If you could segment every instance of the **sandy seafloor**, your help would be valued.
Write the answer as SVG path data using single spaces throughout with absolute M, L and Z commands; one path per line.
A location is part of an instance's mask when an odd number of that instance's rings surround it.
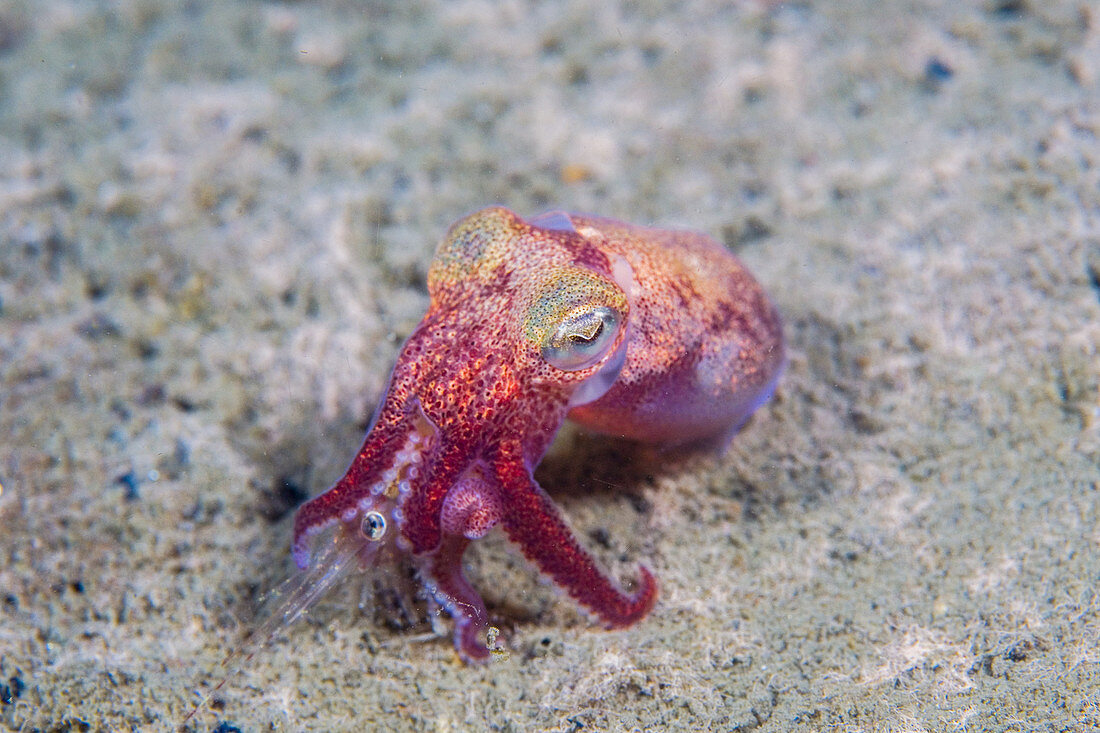
M 651 616 L 627 631 L 603 632 L 494 533 L 469 552 L 469 573 L 485 596 L 507 653 L 480 669 L 460 664 L 442 620 L 402 628 L 356 609 L 356 590 L 336 594 L 254 659 L 189 723 L 190 730 L 851 730 L 1067 731 L 1100 728 L 1100 9 L 1085 1 L 716 3 L 332 2 L 7 2 L 0 10 L 0 725 L 16 730 L 168 730 L 213 686 L 219 659 L 255 622 L 256 599 L 290 571 L 289 532 L 295 503 L 328 487 L 352 457 L 399 347 L 428 304 L 424 276 L 438 238 L 458 216 L 496 202 L 528 215 L 557 207 L 708 232 L 738 253 L 768 288 L 785 317 L 791 362 L 775 399 L 757 413 L 725 454 L 664 455 L 574 434 L 537 473 L 601 564 L 628 583 L 640 562 L 656 570 L 662 594 Z

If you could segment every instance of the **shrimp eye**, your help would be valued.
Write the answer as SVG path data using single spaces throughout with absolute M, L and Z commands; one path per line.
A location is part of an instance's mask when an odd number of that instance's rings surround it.
M 605 356 L 615 341 L 622 321 L 622 315 L 614 309 L 604 306 L 597 306 L 566 315 L 549 336 L 543 346 L 541 352 L 544 359 L 555 367 L 564 371 L 578 371 L 593 366 Z
M 376 511 L 371 511 L 364 516 L 361 525 L 361 531 L 366 538 L 372 541 L 380 541 L 386 533 L 387 525 L 385 517 L 380 513 Z

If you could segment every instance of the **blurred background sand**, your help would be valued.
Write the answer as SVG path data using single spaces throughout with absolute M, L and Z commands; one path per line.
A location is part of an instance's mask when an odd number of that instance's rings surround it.
M 213 668 L 253 623 L 257 598 L 288 573 L 292 508 L 334 481 L 353 454 L 400 345 L 426 309 L 425 268 L 449 222 L 492 202 L 529 214 L 560 208 L 709 232 L 740 255 L 769 290 L 786 318 L 791 364 L 778 392 L 722 455 L 668 456 L 569 434 L 538 474 L 601 563 L 626 580 L 643 561 L 657 572 L 663 593 L 653 614 L 635 627 L 611 634 L 596 627 L 493 534 L 470 552 L 470 575 L 484 593 L 508 654 L 483 668 L 466 668 L 426 621 L 403 629 L 356 610 L 354 589 L 337 594 L 246 666 L 191 723 L 191 730 L 945 730 L 1062 731 L 1100 726 L 1100 529 L 1100 13 L 1088 2 L 555 2 L 4 2 L 0 10 L 0 724 L 16 730 L 159 730 L 177 723 L 217 680 Z

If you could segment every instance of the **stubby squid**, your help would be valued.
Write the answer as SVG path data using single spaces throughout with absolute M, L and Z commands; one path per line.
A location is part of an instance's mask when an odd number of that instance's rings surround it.
M 342 479 L 299 509 L 294 523 L 293 558 L 306 575 L 285 600 L 281 620 L 288 623 L 347 571 L 410 555 L 428 592 L 453 616 L 455 649 L 468 663 L 487 659 L 488 614 L 483 600 L 462 575 L 462 558 L 467 545 L 499 525 L 532 563 L 609 628 L 627 627 L 647 614 L 656 602 L 657 585 L 649 569 L 639 566 L 635 592 L 626 593 L 599 569 L 531 475 L 566 417 L 591 431 L 653 443 L 678 444 L 733 432 L 771 395 L 785 360 L 781 319 L 759 284 L 733 255 L 703 234 L 638 227 L 604 218 L 554 212 L 526 221 L 504 208 L 487 208 L 456 222 L 442 241 L 428 273 L 429 311 L 402 348 L 364 443 Z
M 639 227 L 604 218 L 555 212 L 526 221 L 499 206 L 475 213 L 454 224 L 441 243 L 428 272 L 430 309 L 403 347 L 359 453 L 334 487 L 300 507 L 294 522 L 293 556 L 301 571 L 274 593 L 274 610 L 222 664 L 248 659 L 349 573 L 411 557 L 428 592 L 454 617 L 454 646 L 466 662 L 487 660 L 488 613 L 483 600 L 462 575 L 462 558 L 467 545 L 499 525 L 526 557 L 608 628 L 626 627 L 644 617 L 656 603 L 657 585 L 648 568 L 639 567 L 635 591 L 627 594 L 602 572 L 564 523 L 552 501 L 531 476 L 566 417 L 591 431 L 647 442 L 676 445 L 733 434 L 772 393 L 785 361 L 781 319 L 759 284 L 734 256 L 704 234 Z M 228 682 L 230 671 L 206 698 Z

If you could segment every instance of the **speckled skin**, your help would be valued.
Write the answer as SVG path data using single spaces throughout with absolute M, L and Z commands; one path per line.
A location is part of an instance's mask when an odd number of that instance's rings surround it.
M 643 228 L 601 218 L 555 213 L 527 222 L 503 208 L 489 208 L 455 223 L 441 244 L 429 272 L 430 310 L 403 348 L 363 446 L 342 479 L 327 492 L 300 507 L 295 524 L 294 555 L 300 567 L 310 566 L 312 537 L 329 528 L 367 564 L 393 552 L 410 552 L 430 593 L 454 616 L 456 648 L 466 661 L 485 660 L 488 617 L 483 601 L 462 575 L 461 560 L 467 544 L 499 524 L 526 557 L 611 629 L 632 624 L 652 609 L 658 591 L 651 572 L 640 566 L 636 590 L 629 595 L 603 574 L 564 523 L 553 503 L 531 476 L 566 416 L 592 430 L 650 442 L 677 443 L 731 433 L 771 394 L 785 359 L 780 318 L 759 285 L 735 258 L 707 236 Z M 591 341 L 575 341 L 599 358 L 582 368 L 562 369 L 546 343 L 564 317 L 598 308 L 617 317 Z M 387 526 L 381 536 L 362 529 L 367 516 Z

